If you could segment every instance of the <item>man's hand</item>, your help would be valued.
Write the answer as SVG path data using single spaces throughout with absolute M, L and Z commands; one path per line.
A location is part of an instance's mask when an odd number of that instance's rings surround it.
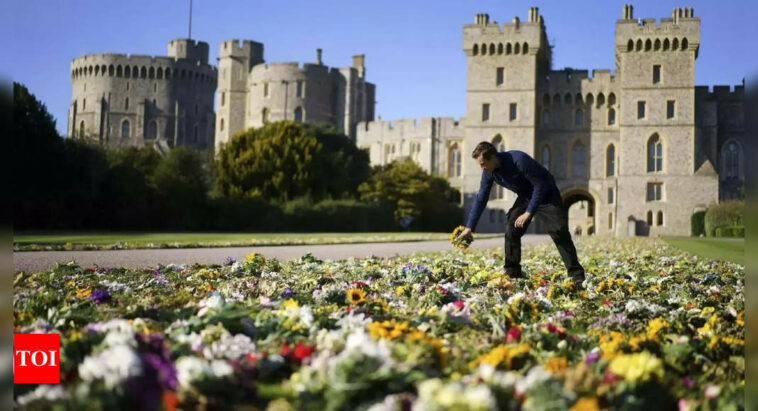
M 456 237 L 454 241 L 457 243 L 470 236 L 472 236 L 471 232 L 472 232 L 470 228 L 467 227 Z
M 518 217 L 515 221 L 514 225 L 519 228 L 524 226 L 529 220 L 531 217 L 531 213 L 527 211 Z

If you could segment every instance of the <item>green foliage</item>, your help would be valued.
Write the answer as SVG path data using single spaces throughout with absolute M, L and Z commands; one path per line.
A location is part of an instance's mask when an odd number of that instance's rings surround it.
M 260 196 L 268 200 L 278 200 L 283 201 L 310 193 L 313 187 L 317 185 L 322 177 L 318 168 L 318 158 L 321 152 L 322 146 L 315 137 L 307 134 L 301 124 L 283 121 L 267 124 L 260 128 L 252 128 L 235 134 L 228 143 L 220 149 L 217 159 L 217 185 L 222 195 L 237 197 L 251 197 Z
M 699 211 L 692 214 L 691 219 L 691 230 L 692 236 L 699 236 L 705 234 L 705 217 L 706 211 Z
M 743 226 L 744 201 L 725 201 L 723 202 L 709 207 L 705 216 L 705 228 L 706 236 L 714 236 L 716 227 L 729 226 Z
M 151 178 L 159 197 L 159 203 L 164 207 L 165 215 L 171 226 L 179 226 L 192 229 L 201 227 L 203 223 L 209 184 L 206 169 L 202 155 L 195 150 L 185 147 L 178 147 L 172 149 L 163 160 L 159 162 L 155 168 Z
M 745 226 L 722 226 L 720 227 L 716 227 L 714 231 L 714 236 L 717 237 L 744 238 L 745 234 Z
M 370 160 L 369 153 L 365 150 L 360 149 L 345 135 L 330 125 L 304 123 L 303 127 L 308 135 L 313 135 L 322 145 L 322 153 L 319 167 L 323 175 L 322 183 L 316 194 L 321 194 L 335 198 L 343 198 L 347 197 L 356 198 L 358 194 L 358 186 L 368 178 L 370 169 Z
M 448 226 L 455 225 L 461 214 L 461 209 L 455 204 L 451 204 L 456 193 L 445 179 L 429 175 L 414 162 L 407 160 L 393 162 L 384 166 L 375 167 L 368 181 L 359 186 L 359 191 L 362 199 L 388 205 L 393 208 L 395 219 L 401 219 L 409 216 L 421 221 L 415 227 L 437 225 L 448 219 Z

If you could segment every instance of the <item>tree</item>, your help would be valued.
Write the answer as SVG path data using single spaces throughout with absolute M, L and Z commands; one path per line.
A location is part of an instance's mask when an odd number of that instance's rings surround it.
M 409 216 L 421 221 L 415 226 L 438 227 L 446 221 L 460 216 L 460 208 L 451 201 L 456 194 L 445 179 L 429 175 L 424 170 L 411 160 L 395 161 L 387 165 L 375 167 L 369 180 L 359 186 L 362 199 L 391 205 L 394 209 L 394 215 L 397 220 Z
M 227 144 L 223 145 L 217 157 L 217 187 L 224 196 L 245 197 L 261 197 L 267 200 L 285 201 L 300 196 L 313 194 L 313 188 L 317 186 L 323 177 L 319 166 L 322 144 L 313 136 L 307 134 L 302 124 L 286 121 L 265 124 L 262 128 L 252 128 L 236 133 Z
M 329 124 L 320 124 L 304 123 L 304 128 L 307 134 L 315 136 L 323 147 L 320 158 L 322 162 L 320 169 L 323 174 L 322 183 L 313 188 L 319 191 L 318 195 L 322 195 L 334 198 L 357 198 L 359 185 L 368 179 L 370 168 L 370 160 L 369 153 L 365 150 L 359 149 L 351 139 Z
M 152 175 L 151 180 L 157 191 L 159 203 L 163 209 L 164 223 L 171 227 L 200 228 L 205 224 L 205 216 L 209 183 L 207 179 L 207 165 L 204 160 L 202 154 L 193 149 L 186 147 L 175 147 L 156 166 Z

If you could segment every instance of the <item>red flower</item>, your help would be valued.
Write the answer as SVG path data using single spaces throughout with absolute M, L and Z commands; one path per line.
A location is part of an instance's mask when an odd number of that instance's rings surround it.
M 348 306 L 346 309 L 346 310 L 348 313 L 352 311 L 352 307 Z
M 440 293 L 444 295 L 446 295 L 448 291 L 444 288 L 438 285 L 437 287 L 436 285 L 436 290 Z
M 694 308 L 694 304 L 692 303 L 688 303 L 686 307 L 687 310 L 689 310 L 693 308 Z
M 356 280 L 357 281 L 352 281 L 351 285 L 352 284 L 359 287 L 363 288 L 367 288 L 369 287 L 365 282 Z
M 258 360 L 259 359 L 257 355 L 251 354 L 247 354 L 246 357 L 247 360 L 251 362 L 254 362 Z
M 547 283 L 545 279 L 542 279 L 540 283 L 540 286 L 545 286 Z
M 713 292 L 712 295 L 714 297 L 718 297 L 719 295 L 719 293 L 717 292 Z
M 84 269 L 85 272 L 95 272 L 96 270 L 96 268 L 90 267 Z
M 521 329 L 517 327 L 512 327 L 507 331 L 506 336 L 506 342 L 508 343 L 519 340 L 521 335 Z
M 177 409 L 178 401 L 177 395 L 173 391 L 164 390 L 163 395 L 163 402 L 164 408 L 168 411 L 173 411 Z
M 304 344 L 302 340 L 299 340 L 297 344 L 291 349 L 287 344 L 282 344 L 281 355 L 287 359 L 297 363 L 301 363 L 304 359 L 310 356 L 316 349 L 316 345 L 308 346 Z
M 462 310 L 464 309 L 465 305 L 464 301 L 458 300 L 454 302 L 453 303 L 453 304 L 457 309 Z
M 610 306 L 610 304 L 609 300 L 605 299 L 603 302 L 604 305 L 609 306 Z

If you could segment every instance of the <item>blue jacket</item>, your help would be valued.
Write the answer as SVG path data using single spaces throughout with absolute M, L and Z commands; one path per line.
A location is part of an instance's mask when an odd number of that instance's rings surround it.
M 499 152 L 500 166 L 491 172 L 483 171 L 479 190 L 469 213 L 466 226 L 473 231 L 488 201 L 493 181 L 515 193 L 520 197 L 530 199 L 526 209 L 533 216 L 538 205 L 548 202 L 556 194 L 560 195 L 560 192 L 551 173 L 533 158 L 523 151 L 517 150 Z

